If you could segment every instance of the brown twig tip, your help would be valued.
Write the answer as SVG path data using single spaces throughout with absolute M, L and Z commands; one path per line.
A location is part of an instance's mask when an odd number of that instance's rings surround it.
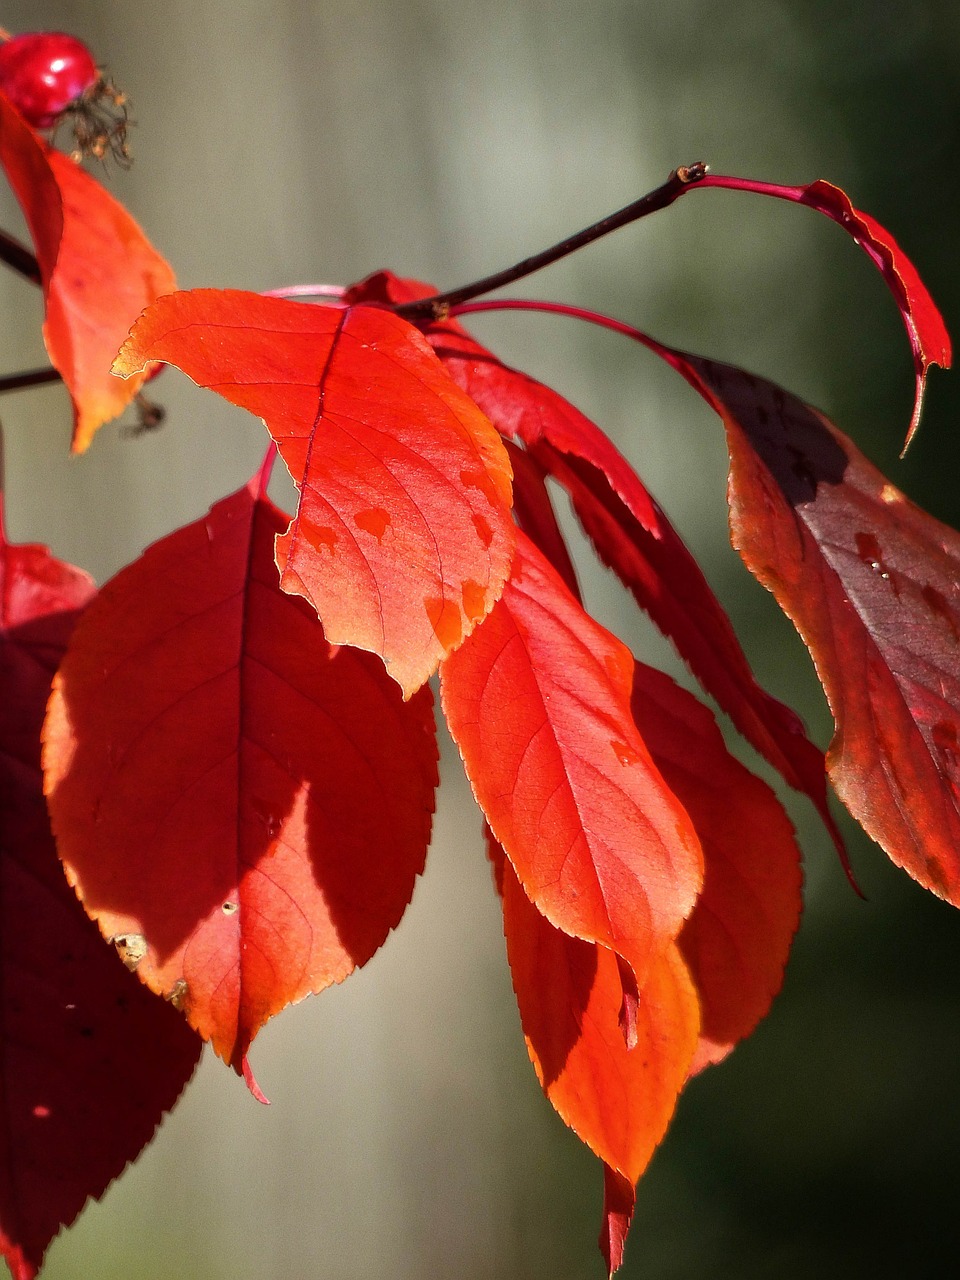
M 684 185 L 688 185 L 702 180 L 709 171 L 709 165 L 701 161 L 697 161 L 688 166 L 678 166 L 673 175 L 677 181 Z

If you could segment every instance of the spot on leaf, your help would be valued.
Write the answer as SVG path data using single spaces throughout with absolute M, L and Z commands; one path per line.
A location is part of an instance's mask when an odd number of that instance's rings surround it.
M 933 586 L 928 584 L 923 587 L 921 593 L 924 600 L 933 613 L 942 618 L 948 626 L 955 642 L 960 643 L 960 635 L 954 615 L 945 596 Z
M 475 623 L 479 621 L 485 616 L 487 609 L 487 593 L 482 585 L 472 580 L 466 580 L 462 585 L 463 610 L 470 622 Z
M 488 549 L 492 544 L 494 533 L 489 521 L 481 513 L 474 513 L 472 518 L 474 526 L 484 546 Z
M 388 512 L 380 507 L 357 512 L 354 517 L 355 522 L 359 528 L 369 533 L 381 542 L 385 533 L 391 522 Z

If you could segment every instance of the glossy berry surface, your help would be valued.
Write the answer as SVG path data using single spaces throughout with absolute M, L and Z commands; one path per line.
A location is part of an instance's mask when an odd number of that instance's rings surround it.
M 99 71 L 89 50 L 79 39 L 59 31 L 17 34 L 0 45 L 0 87 L 27 122 L 35 128 L 48 128 L 56 124 L 63 112 L 99 80 Z

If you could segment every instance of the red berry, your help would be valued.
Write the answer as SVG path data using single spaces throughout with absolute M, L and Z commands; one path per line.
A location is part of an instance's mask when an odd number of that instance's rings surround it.
M 45 129 L 54 126 L 66 110 L 98 82 L 100 75 L 89 49 L 73 36 L 58 32 L 39 32 L 16 35 L 0 45 L 0 86 L 26 121 L 33 127 Z

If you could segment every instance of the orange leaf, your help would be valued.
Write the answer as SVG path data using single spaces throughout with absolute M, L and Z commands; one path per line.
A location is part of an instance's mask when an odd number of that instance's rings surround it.
M 58 863 L 40 782 L 40 730 L 52 676 L 79 612 L 94 592 L 88 575 L 54 559 L 43 546 L 7 544 L 0 524 L 0 831 L 0 1056 L 0 1250 L 17 1280 L 33 1280 L 50 1240 L 76 1217 L 89 1197 L 98 1197 L 148 1141 L 192 1073 L 202 1045 L 177 1016 L 124 970 L 84 913 Z
M 111 364 L 133 321 L 145 306 L 176 287 L 173 272 L 126 210 L 99 184 L 68 157 L 46 145 L 23 121 L 7 99 L 0 93 L 0 159 L 26 219 L 37 255 L 46 305 L 44 337 L 50 359 L 67 386 L 74 405 L 73 451 L 84 452 L 100 425 L 118 416 L 141 388 L 145 372 L 125 383 L 111 374 Z
M 634 724 L 629 703 L 634 662 L 625 647 L 585 613 L 528 538 L 520 534 L 513 573 L 501 600 L 482 626 L 441 667 L 442 706 L 479 803 L 494 834 L 511 861 L 528 896 L 553 925 L 567 933 L 614 950 L 626 960 L 641 987 L 649 969 L 691 910 L 703 872 L 698 839 L 684 810 L 660 777 Z
M 454 385 L 417 329 L 379 307 L 317 307 L 233 291 L 198 290 L 164 298 L 138 322 L 115 365 L 125 376 L 154 359 L 175 364 L 196 381 L 264 419 L 302 495 L 297 514 L 277 548 L 284 590 L 304 596 L 315 606 L 331 642 L 353 645 L 380 654 L 408 697 L 493 608 L 508 573 L 513 549 L 509 460 L 496 432 L 473 402 Z
M 572 937 L 551 925 L 527 898 L 508 860 L 503 869 L 504 926 L 509 962 L 528 1051 L 546 1096 L 567 1124 L 606 1163 L 635 1185 L 668 1127 L 696 1044 L 698 1021 L 697 996 L 676 945 L 671 944 L 657 957 L 639 991 L 636 1046 L 627 1048 L 619 1024 L 622 989 L 616 955 L 606 948 Z
M 785 964 L 799 922 L 802 903 L 800 854 L 789 819 L 771 789 L 729 754 L 711 712 L 665 674 L 637 662 L 632 699 L 635 718 L 658 769 L 695 824 L 703 848 L 705 868 L 703 889 L 679 937 L 679 946 L 701 1001 L 701 1036 L 691 1073 L 726 1056 L 737 1042 L 750 1034 L 769 1008 L 782 983 Z
M 61 857 L 88 911 L 146 983 L 182 1009 L 192 1024 L 238 1072 L 258 1028 L 285 1005 L 342 979 L 369 959 L 402 916 L 425 858 L 436 782 L 436 755 L 429 690 L 405 704 L 380 663 L 368 655 L 328 644 L 313 609 L 279 589 L 272 548 L 284 516 L 251 485 L 214 506 L 207 517 L 161 540 L 105 587 L 79 627 L 58 676 L 45 729 L 46 786 Z

